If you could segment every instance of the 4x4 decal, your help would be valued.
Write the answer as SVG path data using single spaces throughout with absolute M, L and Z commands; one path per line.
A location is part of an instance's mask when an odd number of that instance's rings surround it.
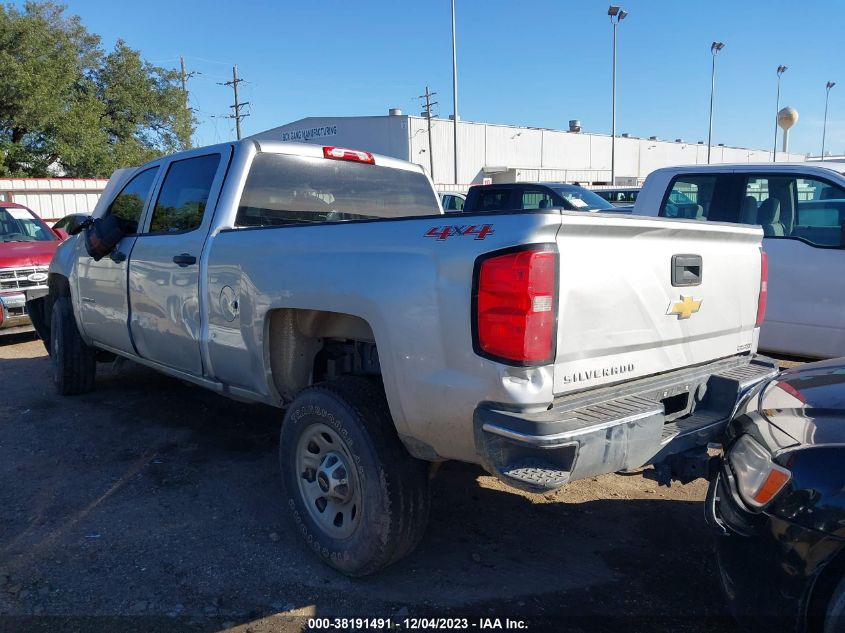
M 460 226 L 456 225 L 442 226 L 436 226 L 429 229 L 424 235 L 426 237 L 433 237 L 440 241 L 446 240 L 448 237 L 455 236 L 459 237 L 464 236 L 474 236 L 474 239 L 481 240 L 494 233 L 492 224 L 484 224 L 482 225 L 472 225 Z

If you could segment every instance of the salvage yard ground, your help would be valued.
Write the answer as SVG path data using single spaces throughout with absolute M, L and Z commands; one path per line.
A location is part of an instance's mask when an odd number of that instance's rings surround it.
M 25 336 L 0 343 L 0 631 L 42 630 L 201 631 L 297 631 L 306 625 L 304 616 L 333 617 L 441 616 L 494 617 L 528 620 L 532 630 L 735 631 L 727 616 L 701 508 L 706 489 L 704 481 L 666 489 L 637 474 L 605 476 L 575 483 L 554 494 L 532 495 L 511 490 L 475 467 L 449 463 L 437 475 L 429 529 L 418 551 L 379 575 L 352 581 L 321 564 L 303 545 L 280 504 L 276 440 L 282 414 L 271 408 L 234 402 L 129 363 L 100 366 L 95 393 L 64 399 L 53 395 L 48 358 L 41 343 Z

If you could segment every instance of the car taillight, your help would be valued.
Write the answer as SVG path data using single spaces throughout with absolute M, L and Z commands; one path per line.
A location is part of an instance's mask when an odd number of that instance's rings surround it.
M 759 293 L 757 314 L 755 327 L 761 327 L 765 319 L 768 291 L 768 257 L 766 252 L 761 250 L 761 266 L 760 289 Z
M 761 508 L 772 500 L 784 487 L 791 478 L 790 471 L 774 463 L 769 452 L 762 446 L 748 435 L 742 435 L 728 452 L 728 460 L 735 475 L 739 494 L 748 505 L 753 508 Z
M 369 152 L 331 146 L 325 146 L 323 149 L 324 157 L 329 159 L 342 160 L 370 164 L 375 164 L 374 156 Z
M 558 256 L 553 247 L 543 245 L 484 257 L 476 263 L 474 305 L 474 346 L 478 354 L 509 364 L 524 365 L 548 363 L 554 359 L 557 306 L 557 274 Z

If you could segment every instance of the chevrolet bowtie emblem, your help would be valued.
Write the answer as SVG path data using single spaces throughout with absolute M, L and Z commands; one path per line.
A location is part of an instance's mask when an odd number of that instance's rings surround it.
M 667 313 L 667 315 L 677 315 L 679 320 L 685 319 L 689 319 L 691 315 L 699 311 L 703 300 L 697 300 L 689 295 L 682 295 L 680 301 L 670 303 Z

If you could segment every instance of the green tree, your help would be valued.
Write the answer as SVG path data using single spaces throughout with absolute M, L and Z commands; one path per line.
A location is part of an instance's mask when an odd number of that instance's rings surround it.
M 26 2 L 21 10 L 12 5 L 0 7 L 0 175 L 43 176 L 59 171 L 69 176 L 84 177 L 107 176 L 116 168 L 139 164 L 163 154 L 189 147 L 195 121 L 186 106 L 177 71 L 158 67 L 143 60 L 139 52 L 119 40 L 111 52 L 103 51 L 99 37 L 87 31 L 77 16 L 66 15 L 64 6 L 49 2 Z

